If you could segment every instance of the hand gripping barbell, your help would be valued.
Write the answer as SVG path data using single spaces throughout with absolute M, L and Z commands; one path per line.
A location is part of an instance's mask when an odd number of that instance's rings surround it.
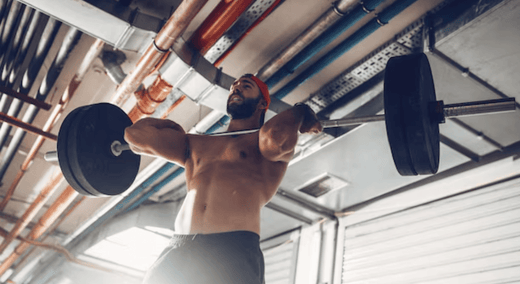
M 385 120 L 387 134 L 394 162 L 399 173 L 404 176 L 422 174 L 435 174 L 439 166 L 440 135 L 438 124 L 444 122 L 446 117 L 462 116 L 509 111 L 514 111 L 516 107 L 515 98 L 510 98 L 446 105 L 436 99 L 431 70 L 427 58 L 423 53 L 390 58 L 385 69 L 384 95 L 385 115 L 380 115 L 334 120 L 320 121 L 324 128 L 341 127 Z M 98 196 L 117 195 L 127 190 L 134 181 L 139 169 L 140 156 L 133 153 L 123 139 L 125 128 L 133 124 L 127 114 L 117 106 L 105 103 L 76 108 L 65 119 L 58 134 L 57 152 L 49 152 L 44 156 L 47 161 L 58 161 L 65 178 L 74 189 L 83 195 Z M 247 134 L 258 130 L 249 130 L 211 134 L 217 136 Z

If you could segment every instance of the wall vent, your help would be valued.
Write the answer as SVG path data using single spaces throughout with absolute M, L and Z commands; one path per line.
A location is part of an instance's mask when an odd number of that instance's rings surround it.
M 311 180 L 302 186 L 303 187 L 297 190 L 312 196 L 316 198 L 321 196 L 331 191 L 336 190 L 348 185 L 348 182 L 340 178 L 329 173 L 324 173 Z

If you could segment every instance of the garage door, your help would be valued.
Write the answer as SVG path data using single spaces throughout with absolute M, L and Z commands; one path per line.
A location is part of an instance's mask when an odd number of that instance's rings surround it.
M 516 179 L 488 187 L 480 188 L 417 206 L 345 228 L 344 251 L 342 273 L 342 283 L 400 283 L 440 283 L 444 284 L 455 283 L 520 283 L 520 181 Z

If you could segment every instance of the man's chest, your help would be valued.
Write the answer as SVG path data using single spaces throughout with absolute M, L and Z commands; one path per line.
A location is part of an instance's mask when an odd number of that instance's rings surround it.
M 259 165 L 263 161 L 263 157 L 259 149 L 257 135 L 242 135 L 235 137 L 228 136 L 224 137 L 204 136 L 191 136 L 189 139 L 189 159 L 192 160 L 195 166 L 202 163 L 215 162 L 227 162 L 253 164 Z

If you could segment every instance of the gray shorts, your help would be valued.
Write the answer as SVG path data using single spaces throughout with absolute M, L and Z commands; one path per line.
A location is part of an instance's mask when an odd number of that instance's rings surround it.
M 222 283 L 231 284 L 264 284 L 264 258 L 259 245 L 259 235 L 249 231 L 234 231 L 222 233 L 187 235 L 174 235 L 171 240 L 169 246 L 164 250 L 145 276 L 143 284 L 193 284 L 210 283 L 218 284 Z

